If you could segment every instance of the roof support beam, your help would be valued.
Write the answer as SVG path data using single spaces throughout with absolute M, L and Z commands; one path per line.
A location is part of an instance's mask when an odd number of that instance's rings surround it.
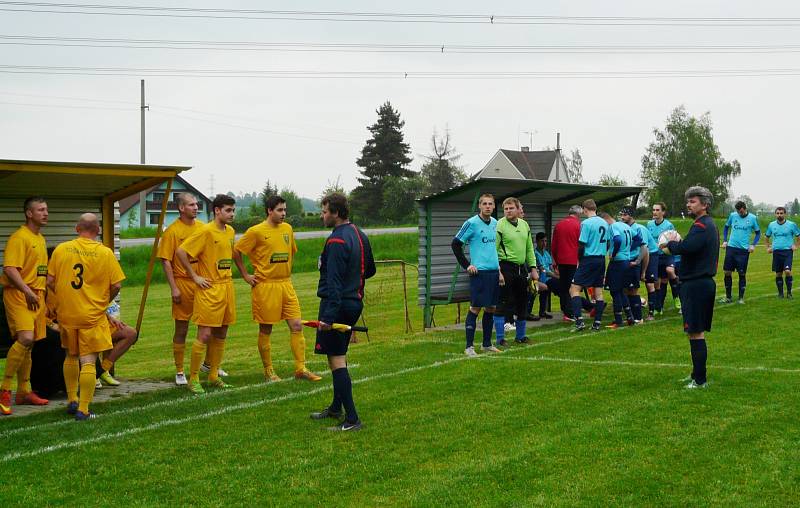
M 532 194 L 539 191 L 544 190 L 544 188 L 540 185 L 536 185 L 538 186 L 533 186 L 529 187 L 516 191 L 504 196 L 499 200 L 501 204 L 504 199 L 511 197 L 518 198 Z

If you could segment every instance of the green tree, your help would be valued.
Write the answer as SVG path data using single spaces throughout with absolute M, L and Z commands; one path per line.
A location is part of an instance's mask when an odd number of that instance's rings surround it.
M 645 192 L 648 202 L 663 201 L 670 210 L 682 209 L 685 189 L 693 185 L 703 185 L 711 191 L 716 203 L 722 203 L 728 199 L 730 187 L 734 178 L 741 174 L 741 167 L 738 161 L 725 161 L 713 139 L 711 121 L 708 112 L 697 119 L 689 115 L 682 105 L 671 112 L 664 130 L 654 129 L 655 140 L 648 146 L 642 160 L 641 182 L 648 188 Z
M 461 157 L 453 145 L 449 129 L 446 128 L 444 136 L 439 136 L 435 129 L 431 137 L 431 154 L 423 157 L 428 161 L 421 167 L 420 174 L 422 189 L 422 194 L 429 195 L 448 189 L 465 182 L 467 178 L 465 172 L 456 164 Z
M 129 228 L 134 228 L 138 226 L 138 202 L 136 205 L 132 206 L 129 210 L 127 226 Z
M 415 200 L 419 195 L 423 186 L 423 182 L 419 177 L 413 178 L 389 177 L 386 181 L 384 186 L 383 207 L 380 212 L 380 216 L 384 217 L 384 221 L 390 224 L 401 224 L 415 222 L 417 218 L 417 212 Z
M 279 194 L 286 202 L 287 210 L 287 217 L 291 217 L 298 216 L 302 217 L 303 213 L 303 207 L 301 199 L 294 191 L 287 187 L 281 190 Z
M 267 180 L 264 185 L 263 189 L 259 195 L 259 199 L 263 210 L 266 210 L 266 202 L 268 198 L 274 195 L 278 195 L 278 189 L 276 185 L 272 184 L 270 180 Z
M 626 186 L 627 184 L 626 180 L 619 174 L 613 175 L 609 173 L 602 173 L 597 183 L 598 185 L 609 186 Z M 622 206 L 630 205 L 630 198 L 622 198 L 622 199 L 609 203 L 607 203 L 601 206 L 601 210 L 608 212 L 613 216 L 617 214 Z
M 356 163 L 360 168 L 359 186 L 355 188 L 351 194 L 351 206 L 355 216 L 364 219 L 374 217 L 376 211 L 385 210 L 389 215 L 381 218 L 392 220 L 396 218 L 393 211 L 383 207 L 384 185 L 389 177 L 408 178 L 414 174 L 407 166 L 413 160 L 409 157 L 410 147 L 405 141 L 402 130 L 404 122 L 398 113 L 387 100 L 377 111 L 378 121 L 367 128 L 372 135 L 366 142 Z
M 569 183 L 581 183 L 584 181 L 582 172 L 583 166 L 583 161 L 578 147 L 570 152 L 570 155 L 565 159 L 567 179 Z
M 792 202 L 790 210 L 791 215 L 800 215 L 800 203 L 796 197 Z
M 323 190 L 317 203 L 321 203 L 322 199 L 328 195 L 334 193 L 338 193 L 342 194 L 346 196 L 348 194 L 341 183 L 341 175 L 337 175 L 337 178 L 334 180 L 328 180 L 326 186 Z

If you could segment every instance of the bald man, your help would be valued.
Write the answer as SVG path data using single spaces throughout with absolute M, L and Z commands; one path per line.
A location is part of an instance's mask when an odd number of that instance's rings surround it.
M 88 420 L 96 416 L 88 409 L 94 394 L 96 373 L 95 363 L 100 352 L 112 349 L 111 332 L 106 314 L 107 305 L 118 295 L 125 276 L 113 251 L 96 240 L 101 228 L 97 216 L 87 212 L 81 216 L 76 228 L 78 238 L 61 244 L 54 251 L 48 266 L 47 287 L 56 294 L 56 311 L 59 323 L 62 346 L 66 351 L 64 374 L 68 400 L 67 413 L 75 416 L 76 421 Z M 78 387 L 80 387 L 80 400 L 78 396 Z

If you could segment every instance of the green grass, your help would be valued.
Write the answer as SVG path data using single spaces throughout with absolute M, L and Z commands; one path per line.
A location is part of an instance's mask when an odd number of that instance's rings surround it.
M 124 239 L 141 238 L 154 238 L 156 233 L 156 226 L 147 226 L 145 227 L 129 227 L 125 229 L 121 229 L 120 234 L 120 238 Z
M 677 314 L 672 309 L 654 323 L 629 329 L 575 334 L 559 323 L 533 331 L 534 345 L 469 360 L 464 358 L 462 330 L 404 334 L 399 269 L 385 266 L 368 286 L 366 315 L 371 341 L 352 345 L 349 357 L 356 401 L 365 426 L 358 434 L 330 435 L 306 415 L 330 402 L 330 376 L 318 384 L 291 381 L 268 385 L 259 384 L 261 369 L 255 347 L 255 326 L 249 319 L 248 289 L 236 281 L 238 321 L 231 329 L 224 363 L 237 389 L 196 398 L 177 388 L 93 406 L 101 418 L 81 425 L 68 421 L 61 411 L 0 420 L 0 464 L 15 477 L 32 480 L 5 482 L 3 505 L 168 506 L 184 505 L 487 506 L 575 505 L 762 506 L 794 505 L 800 497 L 800 426 L 800 353 L 796 345 L 799 301 L 776 300 L 768 256 L 761 248 L 752 256 L 746 305 L 717 306 L 709 343 L 709 388 L 687 392 L 678 381 L 690 372 L 689 351 Z M 164 285 L 153 286 L 140 341 L 117 367 L 121 377 L 171 379 L 169 296 Z M 294 276 L 305 316 L 316 315 L 315 273 Z M 273 354 L 282 377 L 291 374 L 287 332 L 280 325 L 273 339 Z M 123 311 L 128 318 L 140 288 L 123 288 Z M 324 371 L 322 362 L 311 354 L 312 334 L 308 333 L 307 353 L 313 369 Z M 455 308 L 437 309 L 438 323 L 453 322 Z M 414 328 L 419 331 L 420 309 L 411 305 Z M 412 281 L 411 302 L 417 297 Z
M 370 238 L 370 243 L 373 249 L 375 259 L 387 259 L 402 260 L 408 263 L 417 264 L 418 260 L 417 255 L 418 236 L 413 233 L 375 235 Z M 120 260 L 123 270 L 127 277 L 125 285 L 132 286 L 142 285 L 145 280 L 148 264 L 152 250 L 152 245 L 143 245 L 120 249 Z M 326 238 L 297 239 L 298 251 L 295 257 L 293 268 L 294 273 L 314 272 L 318 270 L 318 258 L 324 245 Z M 158 283 L 166 281 L 161 265 L 160 260 L 156 260 L 156 266 L 153 272 L 153 282 Z M 246 258 L 245 263 L 248 269 L 252 274 L 252 266 Z M 242 278 L 234 267 L 233 274 L 235 278 Z

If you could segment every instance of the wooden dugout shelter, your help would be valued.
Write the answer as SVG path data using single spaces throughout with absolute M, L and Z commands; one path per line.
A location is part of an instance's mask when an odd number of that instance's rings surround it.
M 595 200 L 599 208 L 622 199 L 631 198 L 634 207 L 643 188 L 636 186 L 606 186 L 568 183 L 543 180 L 499 178 L 486 177 L 470 181 L 464 184 L 418 200 L 419 220 L 419 253 L 418 304 L 424 308 L 424 328 L 431 328 L 435 306 L 469 301 L 469 277 L 458 264 L 451 250 L 451 242 L 465 220 L 477 213 L 479 196 L 484 193 L 493 193 L 496 202 L 495 217 L 502 217 L 502 201 L 509 197 L 517 197 L 523 205 L 526 220 L 529 224 L 533 235 L 543 230 L 550 239 L 553 225 L 567 214 L 569 207 L 590 198 Z
M 170 195 L 173 178 L 191 167 L 177 166 L 10 160 L 0 160 L 0 258 L 4 252 L 8 237 L 25 222 L 22 207 L 25 198 L 32 195 L 41 195 L 47 200 L 49 212 L 48 225 L 42 230 L 49 248 L 76 237 L 75 226 L 80 214 L 90 212 L 97 214 L 101 221 L 101 242 L 119 254 L 119 213 L 114 203 L 121 199 L 167 181 L 166 197 Z M 137 316 L 136 329 L 140 329 L 147 294 L 154 264 L 156 252 L 168 200 L 164 199 L 144 289 Z M 0 340 L 0 354 L 4 357 L 9 345 L 3 336 Z

